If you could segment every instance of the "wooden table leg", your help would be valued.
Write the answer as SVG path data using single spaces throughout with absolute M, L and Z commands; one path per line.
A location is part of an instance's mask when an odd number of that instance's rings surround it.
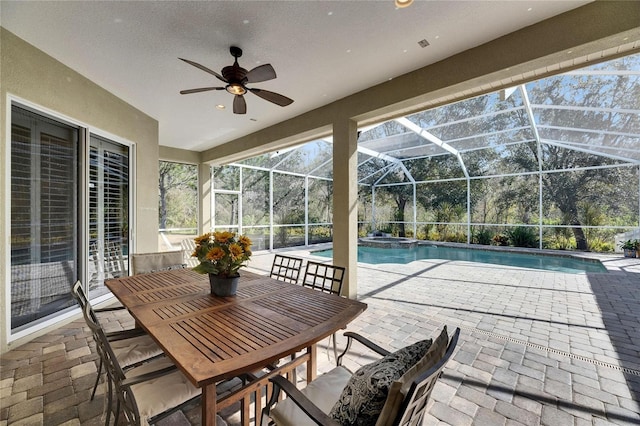
M 309 356 L 309 360 L 307 363 L 307 384 L 316 379 L 317 371 L 317 346 L 318 345 L 314 344 L 306 349 Z
M 202 402 L 201 425 L 206 426 L 216 426 L 216 414 L 217 410 L 216 405 L 216 401 L 217 397 L 216 392 L 216 384 L 212 383 L 203 387 L 202 392 Z

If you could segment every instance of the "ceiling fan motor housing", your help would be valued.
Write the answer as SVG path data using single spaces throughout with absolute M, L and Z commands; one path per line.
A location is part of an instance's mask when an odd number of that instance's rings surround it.
M 236 83 L 244 85 L 246 82 L 246 75 L 248 71 L 236 64 L 231 66 L 227 66 L 222 69 L 222 74 L 225 79 L 231 84 Z

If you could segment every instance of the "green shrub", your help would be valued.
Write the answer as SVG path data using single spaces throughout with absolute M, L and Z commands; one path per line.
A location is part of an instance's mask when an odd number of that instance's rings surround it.
M 476 244 L 485 245 L 490 245 L 492 240 L 492 232 L 488 229 L 483 227 L 479 230 L 472 233 L 472 243 Z
M 588 241 L 588 248 L 590 251 L 602 253 L 613 252 L 614 250 L 614 244 L 603 240 L 600 238 L 594 238 Z
M 576 245 L 574 237 L 568 237 L 562 234 L 557 234 L 544 239 L 544 248 L 558 250 L 570 250 L 575 249 Z
M 534 248 L 538 247 L 538 237 L 536 233 L 534 228 L 520 226 L 515 228 L 510 229 L 506 232 L 510 245 L 517 247 L 521 247 Z

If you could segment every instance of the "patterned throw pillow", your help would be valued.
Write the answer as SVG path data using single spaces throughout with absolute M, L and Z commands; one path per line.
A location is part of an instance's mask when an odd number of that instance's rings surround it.
M 338 400 L 328 415 L 343 425 L 374 425 L 385 403 L 390 385 L 399 378 L 425 355 L 432 343 L 432 339 L 427 339 L 413 344 L 388 355 L 373 363 L 363 366 L 355 372 L 343 390 Z

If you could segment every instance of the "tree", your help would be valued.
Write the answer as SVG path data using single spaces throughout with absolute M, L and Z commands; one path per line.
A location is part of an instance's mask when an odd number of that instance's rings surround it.
M 621 135 L 640 131 L 640 123 L 636 114 L 625 113 L 624 109 L 636 104 L 640 94 L 637 77 L 622 75 L 595 75 L 588 74 L 581 76 L 559 76 L 542 80 L 527 86 L 535 103 L 555 105 L 575 105 L 571 110 L 548 108 L 540 111 L 538 121 L 546 123 L 559 123 L 555 128 L 541 132 L 540 156 L 536 144 L 523 145 L 514 160 L 526 168 L 535 168 L 540 161 L 545 171 L 562 171 L 542 173 L 544 203 L 548 206 L 554 206 L 561 212 L 564 223 L 571 226 L 579 250 L 588 250 L 588 243 L 583 227 L 580 205 L 603 204 L 603 197 L 607 197 L 623 185 L 621 168 L 591 168 L 618 164 L 618 160 L 586 150 L 571 149 L 577 144 L 587 147 L 593 144 L 605 143 L 609 146 L 625 149 L 633 149 L 635 142 Z M 582 129 L 607 129 L 600 137 Z M 637 67 L 640 58 L 636 56 L 634 60 Z
M 160 161 L 159 168 L 159 223 L 160 229 L 166 229 L 169 227 L 168 223 L 170 216 L 173 222 L 172 226 L 185 227 L 191 227 L 197 217 L 197 193 L 198 171 L 197 166 L 170 162 Z

